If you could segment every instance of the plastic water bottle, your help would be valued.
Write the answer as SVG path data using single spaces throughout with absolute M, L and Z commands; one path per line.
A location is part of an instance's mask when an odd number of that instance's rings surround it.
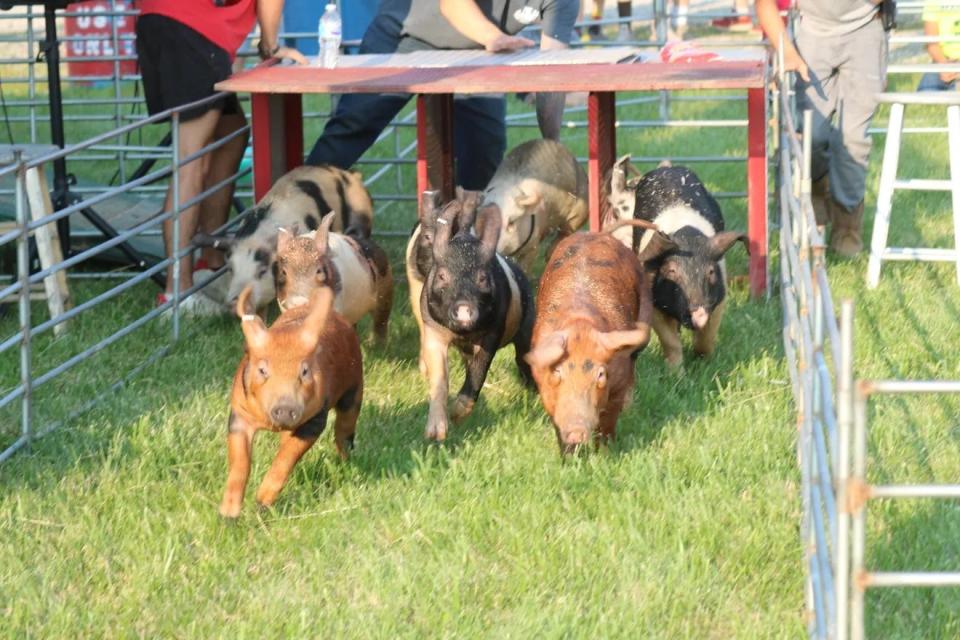
M 324 68 L 333 68 L 337 67 L 342 37 L 342 20 L 335 3 L 328 3 L 319 22 L 319 55 L 320 65 Z

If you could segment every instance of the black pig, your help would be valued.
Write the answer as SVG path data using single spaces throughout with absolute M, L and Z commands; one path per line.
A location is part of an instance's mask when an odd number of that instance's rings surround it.
M 452 345 L 461 352 L 465 361 L 466 377 L 453 406 L 452 417 L 456 422 L 470 414 L 477 399 L 496 351 L 510 342 L 514 344 L 516 365 L 525 384 L 532 385 L 530 369 L 524 358 L 529 350 L 535 311 L 530 285 L 518 265 L 496 253 L 501 224 L 499 208 L 495 205 L 485 206 L 477 212 L 477 237 L 470 233 L 469 224 L 462 224 L 458 232 L 453 228 L 456 221 L 462 220 L 463 206 L 455 200 L 445 207 L 436 221 L 433 243 L 433 261 L 424 283 L 420 303 L 423 326 L 422 354 L 429 386 L 430 407 L 425 435 L 428 439 L 445 440 L 448 428 L 447 399 L 449 385 L 447 359 L 448 348 Z
M 693 347 L 696 353 L 705 357 L 714 351 L 726 293 L 725 254 L 738 239 L 747 247 L 747 236 L 742 233 L 724 230 L 724 220 L 719 205 L 697 176 L 685 166 L 664 166 L 646 173 L 639 181 L 636 188 L 635 218 L 653 222 L 660 231 L 634 229 L 634 248 L 648 267 L 656 271 L 653 289 L 654 307 L 653 326 L 660 340 L 665 359 L 672 365 L 680 365 L 682 354 L 679 332 L 681 325 L 694 331 Z

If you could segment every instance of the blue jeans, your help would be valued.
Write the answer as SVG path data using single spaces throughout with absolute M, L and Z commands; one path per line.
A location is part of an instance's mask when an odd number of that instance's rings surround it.
M 916 91 L 941 91 L 954 90 L 956 82 L 955 80 L 948 83 L 942 81 L 939 73 L 925 73 L 921 78 Z
M 410 94 L 343 94 L 334 114 L 328 121 L 321 136 L 314 145 L 307 159 L 308 165 L 330 164 L 348 170 L 373 144 L 392 119 L 401 111 L 411 98 Z M 504 97 L 480 97 L 456 96 L 454 102 L 454 154 L 456 162 L 456 183 L 466 189 L 481 190 L 486 187 L 501 161 L 506 149 L 506 105 Z M 419 42 L 398 37 L 404 15 L 383 8 L 398 3 L 384 2 L 363 38 L 359 53 L 384 53 L 412 51 L 428 47 Z

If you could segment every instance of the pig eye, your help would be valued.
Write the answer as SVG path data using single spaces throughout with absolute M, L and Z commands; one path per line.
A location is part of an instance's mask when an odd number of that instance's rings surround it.
M 316 275 L 317 279 L 321 282 L 325 282 L 327 278 L 325 268 L 321 267 L 317 269 Z
M 554 385 L 558 385 L 562 379 L 562 371 L 560 366 L 556 366 L 551 372 L 550 377 L 550 382 Z
M 257 280 L 265 277 L 268 271 L 267 267 L 262 267 L 264 268 L 259 269 L 256 276 Z
M 257 366 L 257 372 L 263 379 L 267 379 L 269 377 L 269 373 L 266 361 L 260 361 Z
M 302 363 L 301 368 L 300 375 L 301 379 L 305 380 L 309 379 L 311 373 L 309 363 L 305 361 Z
M 433 234 L 430 232 L 423 232 L 422 236 L 425 242 L 430 243 L 434 242 L 433 241 Z
M 605 387 L 607 380 L 607 375 L 604 367 L 598 367 L 596 374 L 596 382 L 597 386 L 601 389 Z
M 449 279 L 449 273 L 445 269 L 441 269 L 437 271 L 436 276 L 437 280 L 442 284 L 448 283 Z
M 488 286 L 489 282 L 487 274 L 484 272 L 478 272 L 476 279 L 477 285 L 480 287 L 484 287 Z
M 707 272 L 708 281 L 712 284 L 716 283 L 717 279 L 717 275 L 715 267 L 710 266 Z
M 507 225 L 507 229 L 512 231 L 513 230 L 515 229 L 516 225 L 514 221 L 510 221 Z

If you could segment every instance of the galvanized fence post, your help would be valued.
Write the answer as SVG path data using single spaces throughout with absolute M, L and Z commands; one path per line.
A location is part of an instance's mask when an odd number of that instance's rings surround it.
M 180 115 L 178 111 L 171 115 L 171 151 L 173 171 L 171 181 L 172 189 L 171 206 L 173 214 L 171 228 L 171 252 L 169 258 L 173 262 L 166 267 L 172 275 L 173 284 L 171 313 L 172 335 L 172 342 L 178 342 L 180 333 L 179 318 L 179 309 L 181 290 L 180 284 L 181 272 L 181 262 L 179 258 L 180 246 L 179 238 L 180 234 L 180 184 L 179 173 L 181 168 L 180 163 Z
M 15 150 L 14 161 L 17 167 L 16 176 L 16 212 L 17 222 L 20 233 L 17 239 L 17 275 L 20 286 L 19 299 L 19 328 L 21 333 L 20 354 L 20 379 L 23 390 L 21 401 L 21 433 L 26 442 L 26 446 L 30 446 L 34 433 L 32 421 L 33 415 L 32 381 L 31 300 L 29 245 L 29 223 L 31 219 L 28 210 L 25 191 L 26 175 L 26 168 L 22 161 L 21 150 Z

